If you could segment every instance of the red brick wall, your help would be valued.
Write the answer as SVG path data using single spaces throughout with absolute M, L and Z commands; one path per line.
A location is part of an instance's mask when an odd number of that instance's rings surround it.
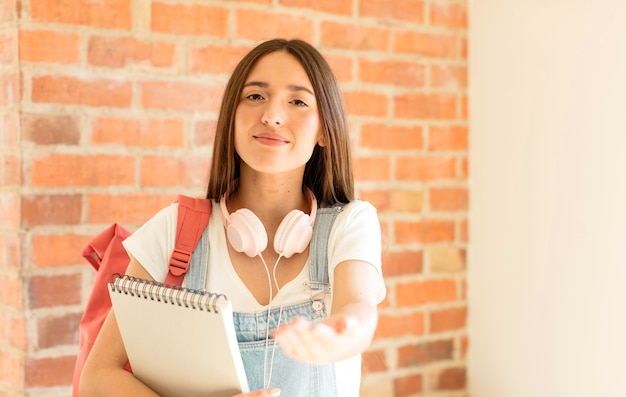
M 213 131 L 222 89 L 237 59 L 260 40 L 276 36 L 301 37 L 313 43 L 327 56 L 341 83 L 347 105 L 354 148 L 358 196 L 378 206 L 384 234 L 384 270 L 389 294 L 380 307 L 380 323 L 374 342 L 364 357 L 363 396 L 466 396 L 466 267 L 468 190 L 467 67 L 467 0 L 249 0 L 227 1 L 37 0 L 3 0 L 0 6 L 0 148 L 2 185 L 0 192 L 0 319 L 0 396 L 68 396 L 78 337 L 76 329 L 94 272 L 78 254 L 82 244 L 114 220 L 131 227 L 138 226 L 180 193 L 203 194 L 210 157 Z

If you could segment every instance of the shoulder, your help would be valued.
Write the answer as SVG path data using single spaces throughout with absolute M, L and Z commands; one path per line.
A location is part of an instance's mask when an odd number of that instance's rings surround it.
M 343 223 L 350 224 L 354 222 L 378 222 L 378 217 L 376 208 L 370 203 L 366 201 L 355 200 L 343 205 L 337 216 L 337 221 Z
M 376 208 L 369 202 L 359 200 L 355 200 L 340 207 L 333 207 L 336 212 L 336 217 L 330 235 L 332 240 L 338 238 L 345 239 L 348 235 L 363 238 L 367 236 L 367 240 L 372 239 L 376 240 L 380 234 L 380 223 L 378 217 Z M 328 217 L 326 222 L 332 222 Z M 331 209 L 325 212 L 333 212 Z
M 163 234 L 168 237 L 171 234 L 172 228 L 175 232 L 178 213 L 178 203 L 173 203 L 165 207 L 160 210 L 132 234 L 129 238 L 130 241 L 137 240 L 143 240 L 144 238 L 151 239 L 155 237 L 153 236 Z

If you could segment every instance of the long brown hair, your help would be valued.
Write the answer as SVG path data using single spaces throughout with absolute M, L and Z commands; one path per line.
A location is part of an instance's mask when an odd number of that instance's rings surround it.
M 234 141 L 235 123 L 235 114 L 245 82 L 251 70 L 263 56 L 276 51 L 285 51 L 297 58 L 302 65 L 313 87 L 318 107 L 324 146 L 316 145 L 312 155 L 305 167 L 303 183 L 303 189 L 308 186 L 314 193 L 320 206 L 329 206 L 338 203 L 346 203 L 354 199 L 354 187 L 348 131 L 345 109 L 339 86 L 330 67 L 319 51 L 305 41 L 299 40 L 274 39 L 262 43 L 251 50 L 237 65 L 226 86 L 217 123 L 210 177 L 207 189 L 207 198 L 217 200 L 232 188 L 233 183 L 239 176 L 241 159 L 236 153 Z

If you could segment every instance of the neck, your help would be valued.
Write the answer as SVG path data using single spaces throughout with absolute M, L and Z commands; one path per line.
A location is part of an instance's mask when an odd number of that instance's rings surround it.
M 268 228 L 277 227 L 280 222 L 287 213 L 294 209 L 298 209 L 306 213 L 310 213 L 311 205 L 309 199 L 302 190 L 302 179 L 294 178 L 293 175 L 283 177 L 274 175 L 270 177 L 257 175 L 248 177 L 242 175 L 239 181 L 239 187 L 228 200 L 230 213 L 240 208 L 247 208 L 254 212 Z

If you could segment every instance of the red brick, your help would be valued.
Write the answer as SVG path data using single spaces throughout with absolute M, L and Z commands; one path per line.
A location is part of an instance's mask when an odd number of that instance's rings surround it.
M 73 0 L 38 0 L 30 3 L 32 20 L 43 22 L 58 23 L 76 25 L 86 25 L 95 27 L 130 30 L 132 23 L 132 0 L 103 0 L 95 1 Z
M 4 305 L 16 310 L 23 310 L 23 296 L 22 279 L 18 273 L 0 273 L 0 285 L 3 285 L 0 289 L 0 305 Z
M 21 216 L 22 226 L 29 228 L 29 227 L 45 225 L 56 225 L 79 224 L 82 210 L 82 196 L 79 194 L 53 194 L 51 195 L 36 195 L 22 196 L 21 207 Z
M 190 186 L 197 187 L 206 185 L 208 181 L 210 162 L 210 156 L 195 157 L 189 156 L 181 158 L 169 156 L 165 157 L 157 156 L 147 156 L 141 159 L 140 166 L 141 173 L 140 182 L 141 186 Z
M 390 162 L 388 157 L 354 157 L 353 163 L 355 179 L 365 181 L 385 181 L 389 180 L 391 172 L 390 167 Z
M 54 267 L 60 267 L 85 263 L 85 259 L 80 254 L 82 248 L 92 236 L 86 236 L 71 234 L 51 234 L 47 235 L 34 235 L 32 238 L 32 265 L 39 268 Z
M 459 159 L 460 164 L 459 177 L 460 178 L 464 180 L 467 180 L 469 175 L 469 164 L 467 156 L 464 156 Z
M 389 210 L 391 207 L 391 196 L 389 191 L 385 189 L 367 190 L 361 189 L 359 193 L 359 199 L 370 202 L 379 212 Z
M 76 305 L 81 303 L 81 281 L 82 279 L 80 274 L 72 274 L 68 275 L 31 276 L 29 280 L 29 306 L 31 309 L 44 308 L 49 308 L 57 306 L 72 305 Z
M 399 252 L 385 252 L 383 255 L 383 273 L 385 278 L 421 274 L 423 267 L 423 251 L 401 251 Z
M 42 76 L 38 77 L 34 77 L 32 83 L 32 102 L 39 103 L 71 104 L 101 107 L 130 107 L 132 96 L 132 83 L 122 80 L 117 81 L 108 79 L 82 79 L 73 77 L 61 76 Z
M 462 336 L 461 339 L 461 358 L 466 360 L 468 351 L 469 345 L 469 338 L 466 336 Z
M 37 320 L 37 330 L 38 340 L 37 347 L 41 349 L 53 348 L 58 346 L 73 345 L 78 343 L 78 331 L 82 313 L 66 313 L 60 316 L 48 316 Z
M 398 307 L 418 307 L 425 304 L 434 303 L 452 302 L 457 300 L 457 288 L 456 281 L 452 279 L 429 279 L 429 280 L 400 283 L 396 284 L 396 303 Z
M 432 25 L 444 27 L 450 29 L 467 29 L 468 25 L 467 4 L 443 2 L 438 1 L 431 4 L 430 11 L 430 22 Z
M 423 190 L 403 189 L 394 189 L 390 191 L 391 199 L 391 208 L 395 211 L 406 213 L 420 213 L 423 211 L 424 195 Z
M 434 378 L 433 384 L 435 390 L 460 390 L 465 389 L 467 383 L 466 374 L 466 368 L 462 367 L 455 367 L 439 370 L 433 371 L 432 377 Z
M 321 24 L 321 45 L 324 47 L 368 51 L 386 51 L 389 47 L 390 35 L 387 29 L 376 27 L 370 27 L 357 24 L 349 24 L 337 22 L 323 21 Z
M 18 228 L 20 224 L 19 213 L 20 215 L 20 197 L 19 192 L 13 191 L 0 191 L 0 219 L 2 219 L 2 227 L 9 227 Z
M 365 374 L 370 373 L 383 372 L 388 371 L 388 367 L 386 361 L 386 356 L 384 350 L 371 350 L 363 353 L 362 356 L 362 372 Z
M 160 194 L 135 194 L 126 195 L 122 194 L 115 195 L 101 194 L 92 194 L 88 196 L 88 212 L 87 221 L 92 224 L 107 224 L 116 222 L 125 225 L 141 225 L 160 210 L 176 200 L 176 195 Z
M 466 268 L 466 251 L 464 248 L 460 248 L 453 245 L 448 245 L 442 246 L 428 248 L 427 255 L 430 273 L 456 273 L 464 271 Z
M 433 211 L 459 211 L 468 209 L 468 192 L 467 188 L 430 188 L 430 209 Z
M 375 60 L 361 59 L 359 62 L 359 68 L 361 81 L 369 83 L 380 84 L 388 84 L 406 87 L 423 87 L 425 83 L 425 73 L 426 69 L 423 64 L 414 62 L 389 60 Z
M 451 94 L 431 94 L 409 93 L 407 94 L 399 94 L 394 98 L 395 106 L 394 116 L 398 118 L 409 119 L 422 119 L 445 120 L 455 119 L 457 116 L 457 99 L 455 95 Z
M 17 16 L 17 0 L 6 0 L 1 2 L 0 3 L 0 22 L 8 22 L 16 20 Z
M 17 72 L 7 72 L 5 73 L 0 73 L 0 107 L 11 107 L 17 105 L 21 100 L 21 85 L 20 74 Z
M 27 321 L 23 315 L 24 313 L 20 311 L 19 314 L 12 315 L 14 314 L 5 313 L 5 319 L 8 324 L 8 336 L 0 340 L 9 342 L 12 347 L 20 351 L 28 351 L 29 342 L 26 328 Z
M 463 219 L 459 221 L 459 239 L 460 241 L 467 242 L 469 237 L 468 232 L 468 223 L 467 219 Z
M 301 9 L 309 9 L 315 11 L 340 15 L 352 15 L 352 6 L 353 0 L 335 1 L 337 0 L 279 0 L 280 4 L 287 7 L 291 7 Z
M 21 246 L 20 236 L 16 233 L 9 230 L 8 232 L 0 233 L 0 258 L 4 258 L 4 263 L 3 267 L 7 269 L 13 269 L 20 270 L 22 265 Z M 3 228 L 7 226 L 3 224 Z
M 436 88 L 444 88 L 454 90 L 465 90 L 468 86 L 468 74 L 466 66 L 446 65 L 434 65 L 430 67 L 431 73 L 431 85 Z
M 129 156 L 107 155 L 52 154 L 34 159 L 31 165 L 31 186 L 57 187 L 66 186 L 129 186 L 135 182 L 135 163 L 133 158 Z
M 403 346 L 398 349 L 398 367 L 402 368 L 418 366 L 423 366 L 432 362 L 441 361 L 452 359 L 454 350 L 454 342 L 450 339 L 442 340 L 434 341 L 412 345 Z
M 275 12 L 266 12 L 254 10 L 238 9 L 236 12 L 236 20 L 235 24 L 237 37 L 245 38 L 256 41 L 270 39 L 276 37 L 298 38 L 303 39 L 309 42 L 313 41 L 314 24 L 310 18 L 285 14 L 279 14 Z
M 424 334 L 425 323 L 424 313 L 420 312 L 412 312 L 414 313 L 390 314 L 380 314 L 377 328 L 375 334 L 375 339 L 387 339 L 398 338 L 408 336 L 418 336 Z
M 76 358 L 75 356 L 60 356 L 62 357 L 38 358 L 31 358 L 27 359 L 25 367 L 25 383 L 27 388 L 44 387 L 50 387 L 62 385 L 68 385 L 72 383 L 73 372 Z
M 12 148 L 17 148 L 18 144 L 18 136 L 19 114 L 16 108 L 5 112 L 0 111 L 0 126 L 3 128 L 0 128 L 0 141 L 5 149 Z M 0 83 L 2 80 L 0 77 Z
M 0 156 L 0 186 L 9 187 L 13 186 L 13 187 L 22 185 L 22 167 L 21 169 L 22 161 L 20 156 L 14 155 L 8 155 Z
M 394 381 L 395 397 L 407 397 L 422 393 L 423 387 L 423 378 L 422 374 L 411 374 L 395 378 Z
M 451 157 L 400 157 L 396 159 L 396 168 L 395 177 L 399 180 L 411 180 L 415 181 L 428 180 L 454 179 L 456 175 L 456 171 L 457 163 L 455 158 Z
M 229 10 L 225 8 L 198 4 L 173 4 L 153 2 L 151 12 L 151 29 L 155 32 L 166 33 L 180 35 L 227 37 L 228 31 Z
M 414 23 L 424 23 L 424 0 L 368 0 L 360 2 L 360 16 L 365 17 L 371 17 L 386 20 L 391 20 L 404 21 Z
M 80 41 L 80 36 L 77 34 L 43 30 L 23 30 L 19 32 L 19 57 L 21 62 L 45 62 L 50 63 L 73 64 L 78 63 L 79 59 Z
M 450 331 L 463 329 L 466 327 L 467 313 L 467 307 L 462 307 L 458 308 L 454 308 L 430 311 L 430 333 L 434 333 Z
M 230 0 L 230 2 L 238 3 L 236 2 L 243 3 L 252 3 L 269 5 L 272 4 L 273 0 Z
M 454 221 L 448 220 L 431 220 L 413 221 L 405 221 L 395 220 L 396 243 L 402 244 L 419 243 L 423 244 L 434 243 L 450 242 L 454 241 L 455 233 L 455 225 Z
M 24 359 L 25 353 L 6 349 L 0 349 L 0 364 L 2 367 L 2 378 L 3 386 L 11 388 L 14 390 L 23 390 Z M 15 392 L 16 393 L 5 392 L 3 389 L 2 394 L 3 397 L 19 397 L 24 394 Z
M 460 118 L 463 120 L 468 120 L 469 114 L 469 96 L 467 95 L 462 95 L 460 101 L 460 105 L 461 109 L 460 114 Z
M 366 148 L 385 150 L 422 150 L 424 145 L 423 134 L 423 128 L 419 126 L 413 126 L 409 127 L 397 126 L 386 124 L 365 124 L 361 126 L 361 137 L 360 141 L 361 147 Z
M 467 37 L 463 37 L 461 38 L 460 39 L 460 58 L 464 60 L 467 60 L 468 58 L 468 50 L 469 52 L 468 45 L 468 41 Z
M 354 81 L 353 65 L 354 61 L 350 57 L 342 55 L 334 54 L 325 54 L 324 57 L 330 66 L 338 82 L 342 83 Z
M 463 126 L 431 126 L 429 130 L 429 144 L 428 151 L 467 151 L 469 148 L 469 139 L 468 128 Z
M 427 57 L 449 59 L 456 58 L 459 52 L 459 46 L 457 37 L 449 34 L 437 34 L 421 33 L 410 31 L 402 31 L 395 34 L 394 48 L 394 52 L 398 53 L 415 54 Z
M 15 34 L 11 33 L 7 33 L 5 34 L 0 34 L 0 65 L 9 65 L 13 64 L 16 60 L 16 53 L 15 48 L 17 41 Z
M 90 65 L 114 68 L 121 68 L 129 65 L 140 64 L 142 67 L 147 65 L 155 68 L 171 67 L 174 62 L 175 48 L 174 44 L 161 41 L 155 41 L 139 40 L 133 37 L 104 37 L 96 36 L 89 39 L 87 58 Z
M 165 119 L 147 118 L 138 119 L 116 118 L 110 118 L 104 117 L 93 120 L 92 125 L 92 142 L 96 144 L 116 144 L 123 145 L 127 147 L 157 147 L 180 148 L 184 146 L 184 123 L 182 119 L 176 118 Z
M 164 81 L 145 81 L 140 83 L 141 99 L 141 106 L 144 108 L 155 108 L 171 110 L 194 111 L 217 111 L 221 103 L 223 90 L 223 86 L 213 85 L 202 85 L 195 83 L 180 82 L 174 81 L 170 82 Z
M 353 116 L 386 117 L 389 113 L 389 99 L 387 95 L 378 93 L 363 91 L 344 91 L 343 95 L 345 102 L 348 115 Z
M 190 56 L 190 68 L 193 73 L 221 73 L 230 75 L 236 66 L 243 57 L 250 49 L 249 47 L 237 46 L 229 45 L 225 46 L 210 45 L 192 49 Z
M 23 139 L 34 143 L 37 145 L 78 145 L 80 142 L 80 121 L 78 116 L 58 114 L 40 114 L 24 113 L 21 118 Z
M 214 119 L 206 119 L 204 120 L 199 120 L 195 123 L 194 127 L 193 138 L 193 144 L 195 147 L 202 146 L 212 146 L 214 142 L 216 130 L 217 121 Z

